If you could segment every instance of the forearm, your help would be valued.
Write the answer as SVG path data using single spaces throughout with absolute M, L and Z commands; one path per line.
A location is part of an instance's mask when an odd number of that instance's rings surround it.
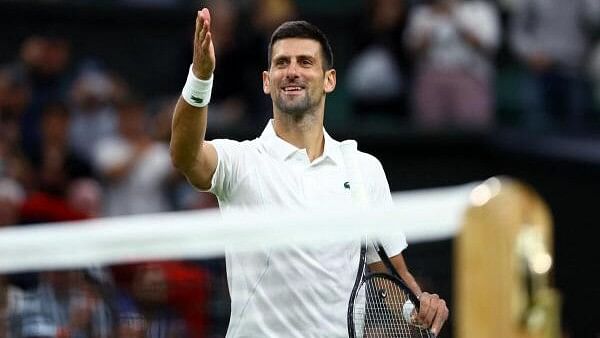
M 409 271 L 404 259 L 401 254 L 399 254 L 389 258 L 391 262 L 396 271 L 407 285 L 418 297 L 421 295 L 422 291 L 420 287 L 413 276 Z M 369 269 L 373 272 L 388 273 L 388 270 L 382 261 L 369 264 Z
M 417 322 L 429 327 L 435 336 L 439 333 L 445 321 L 447 320 L 449 311 L 444 300 L 434 293 L 423 292 L 413 276 L 408 270 L 403 258 L 402 255 L 398 255 L 391 258 L 392 263 L 400 276 L 411 290 L 412 290 L 419 300 L 419 311 L 417 317 Z
M 215 56 L 210 29 L 210 12 L 205 8 L 197 12 L 193 61 L 182 94 L 176 105 L 172 122 L 172 133 L 170 145 L 171 158 L 174 166 L 185 175 L 191 183 L 200 188 L 210 187 L 210 179 L 216 166 L 216 154 L 214 149 L 207 151 L 205 139 L 207 120 L 207 107 L 209 103 L 212 89 L 212 76 L 215 66 Z
M 419 298 L 422 292 L 421 288 L 420 287 L 413 276 L 408 270 L 403 270 L 405 271 L 399 271 L 399 273 L 401 277 L 407 285 L 413 292 L 417 297 L 418 298 Z
M 205 141 L 205 137 L 207 125 L 207 107 L 193 107 L 180 97 L 176 105 L 172 122 L 172 133 L 170 145 L 171 156 L 174 166 L 185 174 L 192 168 L 197 161 L 201 160 L 200 156 L 202 147 Z

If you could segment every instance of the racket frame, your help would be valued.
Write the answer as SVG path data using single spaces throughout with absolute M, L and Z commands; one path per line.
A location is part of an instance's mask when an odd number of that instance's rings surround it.
M 351 294 L 348 309 L 347 319 L 349 338 L 356 338 L 355 326 L 354 323 L 354 302 L 358 294 L 358 290 L 371 279 L 378 278 L 382 278 L 386 279 L 400 287 L 406 294 L 415 307 L 415 311 L 419 311 L 420 302 L 418 298 L 401 277 L 393 265 L 382 244 L 379 242 L 374 243 L 373 245 L 382 262 L 388 271 L 389 272 L 364 272 L 368 270 L 366 262 L 366 250 L 367 252 L 366 240 L 363 240 L 363 244 L 361 247 L 361 254 L 359 272 Z M 433 337 L 429 330 L 425 330 L 426 334 L 426 337 Z

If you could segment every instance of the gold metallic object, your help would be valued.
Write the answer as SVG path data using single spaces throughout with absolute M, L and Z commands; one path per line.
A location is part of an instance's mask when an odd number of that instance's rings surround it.
M 559 309 L 559 294 L 552 286 L 553 259 L 552 246 L 552 225 L 549 211 L 542 199 L 530 188 L 513 179 L 493 177 L 475 188 L 470 195 L 471 205 L 466 212 L 463 226 L 456 240 L 455 251 L 455 307 L 453 314 L 455 324 L 455 336 L 459 338 L 558 338 L 560 334 Z

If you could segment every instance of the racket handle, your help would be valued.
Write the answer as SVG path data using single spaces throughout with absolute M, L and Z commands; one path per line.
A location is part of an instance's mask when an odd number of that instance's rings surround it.
M 421 325 L 416 322 L 417 311 L 418 311 L 414 304 L 413 304 L 411 300 L 407 300 L 403 305 L 402 310 L 403 319 L 412 324 L 423 329 L 427 329 L 427 334 L 428 333 L 427 337 L 437 337 L 432 330 L 425 327 Z

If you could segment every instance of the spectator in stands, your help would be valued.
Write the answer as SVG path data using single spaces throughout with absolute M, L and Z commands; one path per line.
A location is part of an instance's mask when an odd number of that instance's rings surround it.
M 406 113 L 406 101 L 409 64 L 402 41 L 406 24 L 407 4 L 405 0 L 367 0 L 365 5 L 368 14 L 365 18 L 361 12 L 359 31 L 354 36 L 355 40 L 353 44 L 356 48 L 350 61 L 346 83 L 354 105 L 354 111 L 360 118 L 367 118 L 375 112 L 398 117 Z
M 117 303 L 119 320 L 117 338 L 145 337 L 152 338 L 199 338 L 206 337 L 209 332 L 208 296 L 210 288 L 210 277 L 204 269 L 182 262 L 149 262 L 147 263 L 115 266 L 112 270 L 117 283 L 121 288 Z
M 45 106 L 41 123 L 42 142 L 29 153 L 28 157 L 37 176 L 37 183 L 35 189 L 28 197 L 21 210 L 21 221 L 28 223 L 84 219 L 88 216 L 71 208 L 68 204 L 66 197 L 66 190 L 73 179 L 84 177 L 93 178 L 95 174 L 90 163 L 76 154 L 69 146 L 68 139 L 68 134 L 70 119 L 69 111 L 66 105 L 60 102 L 51 102 Z
M 132 98 L 128 98 L 118 104 L 118 135 L 101 140 L 96 148 L 94 158 L 96 166 L 104 180 L 105 186 L 104 214 L 110 216 L 168 211 L 169 206 L 164 189 L 166 183 L 174 172 L 170 163 L 170 157 L 168 148 L 165 144 L 152 140 L 147 129 L 149 122 L 146 117 L 144 104 L 139 100 Z
M 497 10 L 494 4 L 485 0 L 430 0 L 410 12 L 406 38 L 406 42 L 417 63 L 413 96 L 415 121 L 418 127 L 435 130 L 448 127 L 463 129 L 483 130 L 491 127 L 494 121 L 494 54 L 500 40 L 500 28 Z
M 111 321 L 108 308 L 94 289 L 83 277 L 83 273 L 76 271 L 54 271 L 40 273 L 40 284 L 35 290 L 27 292 L 23 295 L 23 303 L 21 307 L 11 320 L 11 326 L 12 338 L 38 338 L 42 337 L 55 338 L 113 338 Z
M 66 192 L 68 206 L 72 208 L 72 209 L 85 215 L 89 218 L 94 218 L 102 216 L 102 188 L 96 179 L 89 178 L 79 178 L 71 181 Z
M 182 323 L 171 310 L 167 310 L 166 301 L 167 287 L 164 272 L 159 267 L 148 264 L 140 264 L 131 266 L 129 279 L 122 292 L 118 296 L 116 304 L 118 316 L 117 338 L 142 337 L 159 338 L 158 333 L 162 331 L 164 338 L 174 337 L 174 334 L 182 334 L 184 327 Z
M 23 155 L 21 149 L 21 120 L 24 113 L 30 103 L 30 88 L 21 69 L 17 67 L 5 65 L 0 67 L 0 178 L 8 177 L 17 181 L 26 189 L 30 188 L 33 183 L 33 176 L 28 164 Z
M 584 77 L 584 67 L 591 44 L 591 26 L 600 22 L 599 4 L 598 0 L 521 0 L 515 2 L 510 24 L 512 50 L 522 65 L 522 77 L 517 92 L 521 97 L 522 123 L 526 128 L 539 130 L 556 129 L 559 122 L 563 122 L 574 131 L 583 128 L 585 114 L 590 110 L 590 91 Z
M 41 122 L 42 140 L 41 144 L 33 151 L 28 154 L 31 162 L 39 177 L 40 188 L 46 191 L 56 192 L 62 194 L 68 182 L 73 179 L 80 177 L 93 177 L 94 173 L 91 163 L 77 154 L 69 144 L 68 133 L 71 121 L 70 112 L 67 106 L 61 102 L 51 102 L 44 107 L 43 112 L 43 117 Z
M 63 100 L 69 83 L 68 68 L 70 64 L 71 54 L 69 41 L 62 37 L 54 35 L 46 35 L 42 36 L 33 36 L 26 38 L 22 45 L 20 62 L 17 67 L 21 68 L 31 89 L 31 100 L 29 105 L 22 116 L 21 123 L 22 147 L 24 151 L 29 152 L 38 147 L 41 140 L 41 132 L 40 128 L 43 110 L 47 103 L 58 100 Z
M 17 67 L 5 65 L 0 68 L 0 141 L 4 143 L 6 147 L 13 149 L 20 145 L 21 141 L 20 128 L 21 119 L 30 103 L 31 89 L 27 83 L 23 70 Z
M 88 159 L 92 159 L 94 150 L 100 140 L 107 137 L 112 137 L 116 135 L 117 131 L 117 113 L 114 104 L 117 87 L 113 79 L 106 73 L 98 69 L 85 69 L 78 75 L 73 84 L 70 91 L 70 99 L 73 113 L 70 131 L 70 143 L 78 153 Z
M 19 152 L 19 148 L 11 148 L 0 139 L 0 177 L 13 179 L 21 185 L 25 191 L 30 191 L 35 182 L 35 175 L 29 163 L 23 154 Z

